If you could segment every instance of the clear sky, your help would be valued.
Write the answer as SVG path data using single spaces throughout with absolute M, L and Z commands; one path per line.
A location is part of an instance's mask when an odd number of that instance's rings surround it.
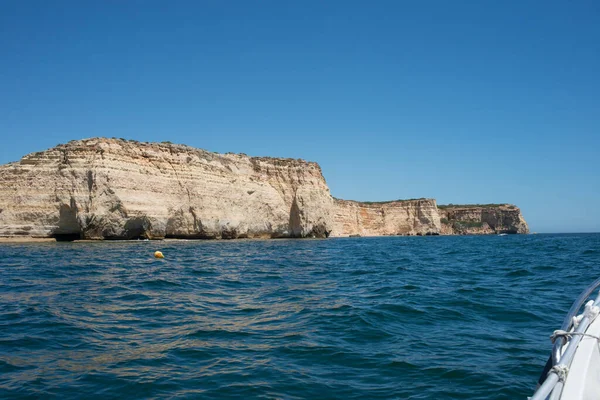
M 301 158 L 319 162 L 334 196 L 347 199 L 378 201 L 403 198 L 434 197 L 440 204 L 509 202 L 520 206 L 533 232 L 600 231 L 600 7 L 598 0 L 556 1 L 280 1 L 32 1 L 4 0 L 0 6 L 0 163 L 18 160 L 22 155 L 74 139 L 100 136 L 181 143 L 218 152 L 242 152 L 251 155 Z

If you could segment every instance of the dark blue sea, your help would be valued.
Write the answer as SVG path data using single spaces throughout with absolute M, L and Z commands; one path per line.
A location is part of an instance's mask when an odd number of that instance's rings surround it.
M 0 398 L 173 399 L 198 398 L 330 399 L 523 399 L 532 393 L 551 348 L 549 336 L 558 327 L 578 293 L 600 275 L 600 234 L 539 235 L 501 236 L 348 238 L 322 240 L 194 241 L 0 244 Z M 154 250 L 162 250 L 166 259 L 154 259 Z

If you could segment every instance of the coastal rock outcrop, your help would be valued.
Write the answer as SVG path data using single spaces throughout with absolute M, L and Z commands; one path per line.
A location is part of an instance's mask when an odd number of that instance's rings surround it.
M 435 199 L 420 199 L 383 202 L 360 202 L 336 199 L 332 197 L 318 164 L 298 159 L 251 157 L 244 154 L 220 154 L 173 143 L 148 143 L 119 139 L 93 138 L 74 141 L 43 151 L 24 156 L 20 161 L 0 166 L 0 237 L 19 238 L 55 238 L 59 240 L 94 239 L 155 239 L 170 238 L 193 239 L 278 238 L 304 237 L 463 234 L 528 233 L 528 227 L 518 208 L 512 205 L 437 206 Z
M 518 207 L 510 204 L 488 204 L 486 205 L 442 205 L 438 206 L 442 228 L 441 233 L 446 235 L 469 234 L 499 234 L 503 233 L 514 234 L 525 234 L 529 233 L 529 228 Z
M 220 238 L 327 237 L 333 228 L 332 198 L 318 164 L 302 160 L 250 157 L 243 154 L 218 154 L 186 146 L 167 143 L 145 143 L 115 139 L 95 138 L 70 142 L 42 152 L 29 154 L 20 160 L 0 167 L 0 236 L 54 237 L 58 240 L 89 239 L 184 238 Z
M 334 227 L 331 236 L 371 236 L 394 235 L 438 235 L 441 231 L 441 225 L 435 199 L 425 199 L 403 200 L 387 202 L 360 202 L 335 199 L 334 208 Z

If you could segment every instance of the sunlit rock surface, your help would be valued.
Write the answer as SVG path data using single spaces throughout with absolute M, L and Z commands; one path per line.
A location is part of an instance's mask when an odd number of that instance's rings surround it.
M 0 167 L 0 236 L 22 236 L 94 239 L 175 238 L 223 238 L 326 237 L 332 229 L 332 199 L 318 164 L 301 160 L 251 157 L 241 154 L 218 154 L 181 145 L 135 142 L 116 139 L 88 139 L 66 143 L 45 151 L 26 155 L 21 161 Z
M 336 199 L 335 204 L 333 236 L 371 236 L 394 235 L 439 235 L 441 230 L 440 220 L 435 199 L 423 199 L 387 202 L 376 203 L 349 201 Z
M 508 204 L 479 206 L 437 206 L 433 198 L 372 203 L 341 200 L 332 197 L 318 164 L 297 159 L 250 157 L 244 154 L 219 154 L 182 145 L 167 143 L 147 143 L 117 139 L 94 138 L 69 142 L 48 150 L 27 155 L 17 162 L 0 166 L 0 237 L 53 238 L 60 240 L 93 239 L 160 239 L 164 238 L 205 239 L 327 237 L 401 235 L 528 233 L 528 227 L 518 208 Z
M 488 205 L 457 205 L 439 206 L 440 221 L 442 222 L 442 234 L 499 234 L 503 233 L 516 234 L 525 234 L 529 233 L 529 228 L 518 207 L 508 204 L 492 204 Z

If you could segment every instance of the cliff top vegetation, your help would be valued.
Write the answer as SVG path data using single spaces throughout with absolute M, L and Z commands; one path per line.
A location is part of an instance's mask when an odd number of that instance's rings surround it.
M 440 209 L 461 208 L 491 208 L 506 207 L 510 209 L 516 209 L 516 206 L 510 204 L 504 203 L 477 204 L 455 204 L 449 203 L 451 204 L 443 205 L 438 205 L 439 210 Z

